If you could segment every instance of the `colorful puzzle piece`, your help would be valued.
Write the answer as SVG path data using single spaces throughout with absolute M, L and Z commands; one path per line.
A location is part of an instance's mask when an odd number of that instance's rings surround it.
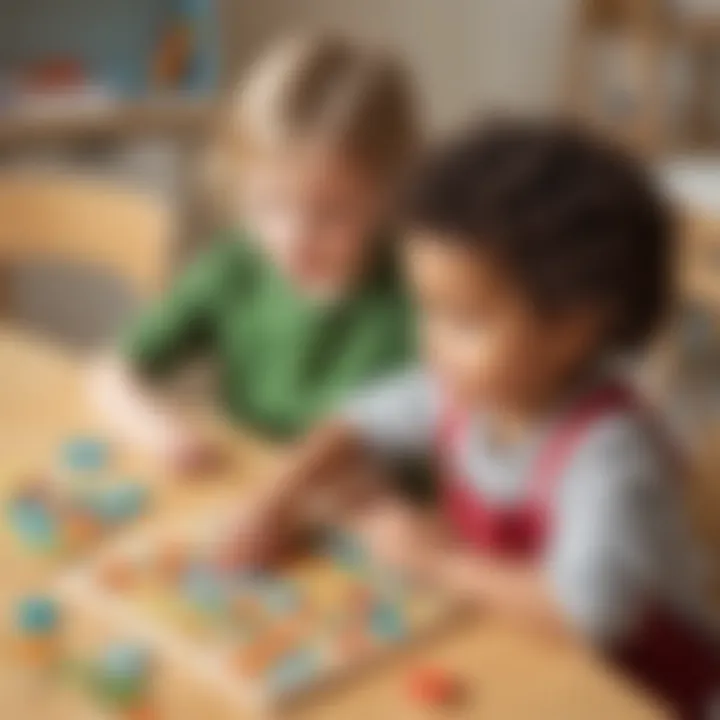
M 459 699 L 461 686 L 457 678 L 441 668 L 429 666 L 423 666 L 413 670 L 408 677 L 407 691 L 411 699 L 420 704 L 434 706 L 447 705 Z
M 63 465 L 67 470 L 74 472 L 88 472 L 101 470 L 106 466 L 109 456 L 109 445 L 101 439 L 85 436 L 80 436 L 68 440 L 64 445 L 61 453 Z
M 21 600 L 17 608 L 16 623 L 19 630 L 23 633 L 35 635 L 46 635 L 54 632 L 57 628 L 59 620 L 59 610 L 55 600 L 47 596 L 29 596 Z
M 147 707 L 147 698 L 150 689 L 152 664 L 150 652 L 144 646 L 133 643 L 116 643 L 105 648 L 89 669 L 88 680 L 91 690 L 101 702 L 125 713 L 132 713 Z

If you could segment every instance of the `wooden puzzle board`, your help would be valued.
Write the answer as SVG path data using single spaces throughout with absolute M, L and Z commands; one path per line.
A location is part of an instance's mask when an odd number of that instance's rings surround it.
M 180 663 L 193 677 L 217 690 L 238 707 L 272 711 L 291 705 L 302 697 L 361 672 L 364 667 L 439 630 L 459 615 L 457 604 L 427 588 L 412 586 L 399 576 L 369 562 L 347 537 L 334 531 L 301 556 L 272 573 L 259 575 L 243 573 L 202 578 L 209 568 L 201 563 L 208 532 L 190 530 L 182 524 L 136 535 L 100 553 L 93 561 L 62 579 L 59 589 L 61 598 L 83 613 L 92 613 L 116 631 L 147 643 L 160 661 Z

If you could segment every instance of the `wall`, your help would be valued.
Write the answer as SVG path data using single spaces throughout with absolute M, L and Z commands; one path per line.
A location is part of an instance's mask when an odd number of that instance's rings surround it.
M 226 0 L 228 66 L 242 66 L 273 35 L 300 27 L 340 29 L 358 36 L 372 38 L 397 48 L 417 72 L 421 89 L 428 102 L 429 116 L 433 127 L 447 128 L 478 110 L 488 110 L 499 107 L 533 111 L 551 109 L 557 101 L 561 87 L 564 55 L 576 0 L 362 0 L 247 0 Z

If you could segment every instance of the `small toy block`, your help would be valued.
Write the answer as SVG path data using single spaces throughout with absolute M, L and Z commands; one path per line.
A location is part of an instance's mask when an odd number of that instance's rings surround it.
M 113 525 L 128 521 L 138 516 L 146 507 L 149 494 L 147 488 L 137 483 L 124 482 L 100 488 L 91 494 L 88 500 L 88 506 L 96 517 L 106 524 Z
M 99 664 L 101 670 L 108 677 L 120 679 L 142 681 L 146 680 L 149 676 L 151 668 L 151 659 L 150 654 L 144 646 L 131 643 L 118 643 L 108 646 L 104 651 Z
M 461 688 L 460 684 L 455 676 L 437 667 L 424 666 L 415 669 L 408 675 L 407 692 L 411 699 L 423 705 L 435 706 L 448 705 L 458 700 Z
M 59 623 L 59 612 L 57 604 L 52 598 L 44 596 L 30 596 L 21 600 L 17 608 L 16 623 L 18 630 L 27 635 L 48 635 L 55 632 Z
M 28 498 L 15 498 L 10 504 L 8 510 L 10 523 L 13 529 L 28 546 L 38 549 L 51 549 L 57 545 L 57 524 L 55 519 L 49 511 L 45 504 L 37 500 Z
M 277 692 L 284 692 L 298 688 L 313 680 L 320 670 L 317 654 L 310 648 L 300 648 L 280 658 L 276 665 L 269 669 L 268 678 L 271 688 Z
M 155 720 L 158 716 L 153 706 L 148 704 L 139 704 L 138 706 L 134 706 L 126 709 L 122 712 L 122 717 L 126 720 Z
M 373 635 L 381 639 L 391 641 L 399 641 L 407 635 L 406 623 L 403 614 L 402 609 L 393 603 L 385 601 L 380 601 L 375 604 L 371 611 L 370 618 L 370 625 Z
M 75 437 L 66 442 L 62 449 L 62 458 L 63 464 L 68 470 L 82 472 L 89 472 L 101 470 L 106 466 L 109 454 L 108 444 L 99 439 L 88 437 Z
M 122 711 L 122 717 L 126 720 L 155 720 L 157 714 L 154 708 L 150 705 L 141 704 L 136 707 L 131 707 Z

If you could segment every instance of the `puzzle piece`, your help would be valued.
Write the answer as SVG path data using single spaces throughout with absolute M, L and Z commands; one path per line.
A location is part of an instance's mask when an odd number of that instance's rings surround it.
M 46 635 L 56 631 L 59 620 L 59 612 L 57 604 L 51 597 L 38 595 L 23 598 L 18 605 L 16 616 L 16 626 L 22 633 L 32 635 Z
M 96 660 L 89 674 L 90 688 L 102 703 L 124 711 L 132 711 L 145 706 L 151 679 L 151 663 L 150 654 L 144 647 L 130 643 L 119 643 L 108 646 Z
M 370 615 L 370 628 L 373 635 L 379 639 L 386 641 L 391 641 L 395 642 L 404 638 L 407 634 L 406 624 L 402 608 L 392 602 L 384 600 L 379 600 L 373 605 Z
M 448 672 L 440 668 L 432 666 L 424 666 L 414 669 L 408 676 L 407 690 L 411 699 L 423 705 L 439 706 L 450 704 L 459 698 L 461 686 L 457 678 Z
M 97 518 L 110 525 L 122 523 L 134 518 L 142 512 L 147 504 L 149 493 L 147 488 L 136 482 L 125 481 L 98 488 L 90 492 L 84 500 L 85 504 Z
M 107 443 L 100 439 L 87 436 L 78 436 L 67 441 L 64 445 L 61 452 L 63 467 L 70 471 L 86 473 L 102 470 L 107 464 L 109 456 L 109 447 Z
M 151 658 L 150 653 L 146 647 L 136 644 L 123 642 L 110 645 L 105 650 L 101 660 L 102 669 L 107 675 L 117 678 L 131 678 L 137 681 L 141 681 L 149 677 L 151 664 Z
M 268 685 L 277 693 L 284 693 L 298 688 L 308 684 L 321 672 L 322 666 L 316 650 L 310 647 L 300 647 L 281 657 L 270 669 L 267 674 Z
M 58 545 L 58 533 L 56 520 L 44 505 L 34 499 L 26 497 L 18 497 L 11 500 L 8 509 L 8 516 L 10 525 L 13 530 L 25 543 L 29 547 L 36 550 L 51 550 Z

